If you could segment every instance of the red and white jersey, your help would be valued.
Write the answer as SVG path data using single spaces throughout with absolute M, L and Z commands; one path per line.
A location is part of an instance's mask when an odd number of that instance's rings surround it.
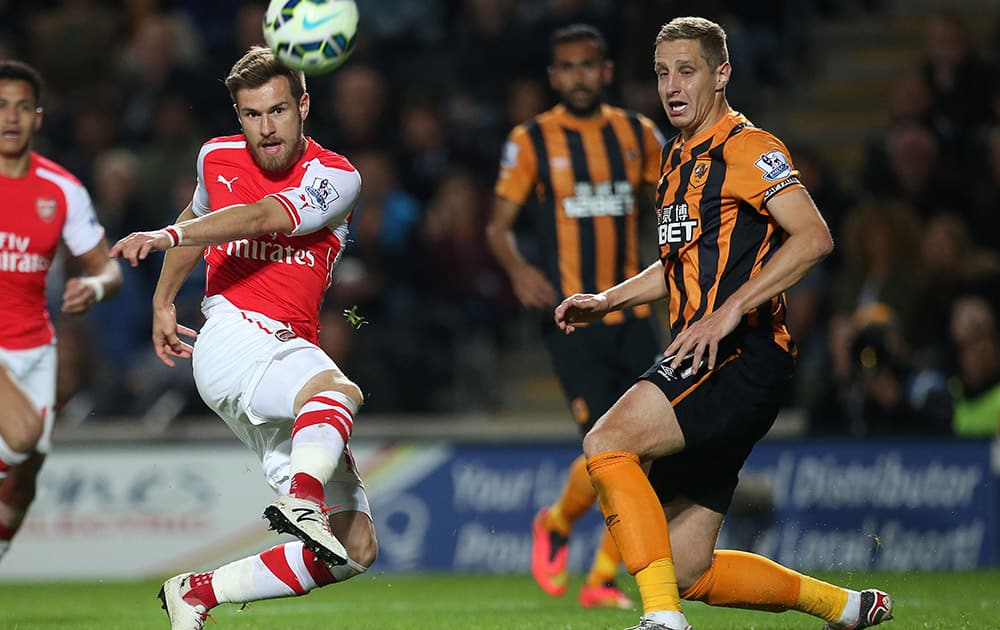
M 235 205 L 256 203 L 269 195 L 280 202 L 292 220 L 294 228 L 289 234 L 271 234 L 251 239 L 243 239 L 209 247 L 204 255 L 207 265 L 206 307 L 211 305 L 213 297 L 220 296 L 242 310 L 254 311 L 289 325 L 296 334 L 314 343 L 318 342 L 319 312 L 335 266 L 346 244 L 351 213 L 360 190 L 360 176 L 345 157 L 325 149 L 309 138 L 302 158 L 287 173 L 277 176 L 262 171 L 255 163 L 243 135 L 213 138 L 202 146 L 198 159 L 198 182 L 192 202 L 193 212 L 199 216 Z
M 45 345 L 53 340 L 53 332 L 46 306 L 46 277 L 61 238 L 74 256 L 82 255 L 97 246 L 105 234 L 95 215 L 90 197 L 83 185 L 70 172 L 32 151 L 28 173 L 24 177 L 12 178 L 0 175 L 0 347 L 16 351 Z

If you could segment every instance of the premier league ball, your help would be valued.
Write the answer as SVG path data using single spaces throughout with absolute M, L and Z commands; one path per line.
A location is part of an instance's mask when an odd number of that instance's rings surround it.
M 265 41 L 283 63 L 292 68 L 310 74 L 319 74 L 331 71 L 345 62 L 353 50 L 358 27 L 359 15 L 358 8 L 353 0 L 271 0 L 265 13 L 263 31 Z

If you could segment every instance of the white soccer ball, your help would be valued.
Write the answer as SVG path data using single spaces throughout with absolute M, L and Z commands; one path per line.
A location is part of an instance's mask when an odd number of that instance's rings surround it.
M 263 31 L 265 41 L 279 59 L 289 67 L 310 74 L 319 74 L 331 71 L 345 62 L 353 50 L 360 15 L 356 4 L 353 0 L 271 0 L 265 13 Z

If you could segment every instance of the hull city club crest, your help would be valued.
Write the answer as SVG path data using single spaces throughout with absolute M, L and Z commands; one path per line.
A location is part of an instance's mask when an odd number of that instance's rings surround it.
M 57 202 L 55 199 L 39 198 L 36 201 L 36 210 L 39 217 L 46 222 L 51 222 L 55 216 L 57 209 Z
M 711 163 L 711 159 L 698 159 L 696 161 L 690 177 L 689 185 L 694 188 L 701 187 L 707 179 L 708 174 L 710 170 Z

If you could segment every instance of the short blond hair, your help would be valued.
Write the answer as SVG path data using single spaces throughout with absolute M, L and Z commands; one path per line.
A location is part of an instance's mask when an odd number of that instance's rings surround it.
M 305 78 L 303 73 L 289 68 L 280 62 L 271 49 L 261 46 L 253 46 L 234 64 L 225 80 L 225 84 L 235 104 L 237 92 L 241 89 L 251 89 L 260 87 L 275 77 L 284 77 L 288 80 L 290 91 L 295 103 L 299 102 L 306 90 Z
M 690 40 L 695 40 L 699 42 L 705 59 L 709 67 L 714 70 L 729 60 L 725 31 L 720 25 L 710 20 L 699 17 L 677 17 L 662 26 L 655 40 L 654 47 L 665 41 Z

